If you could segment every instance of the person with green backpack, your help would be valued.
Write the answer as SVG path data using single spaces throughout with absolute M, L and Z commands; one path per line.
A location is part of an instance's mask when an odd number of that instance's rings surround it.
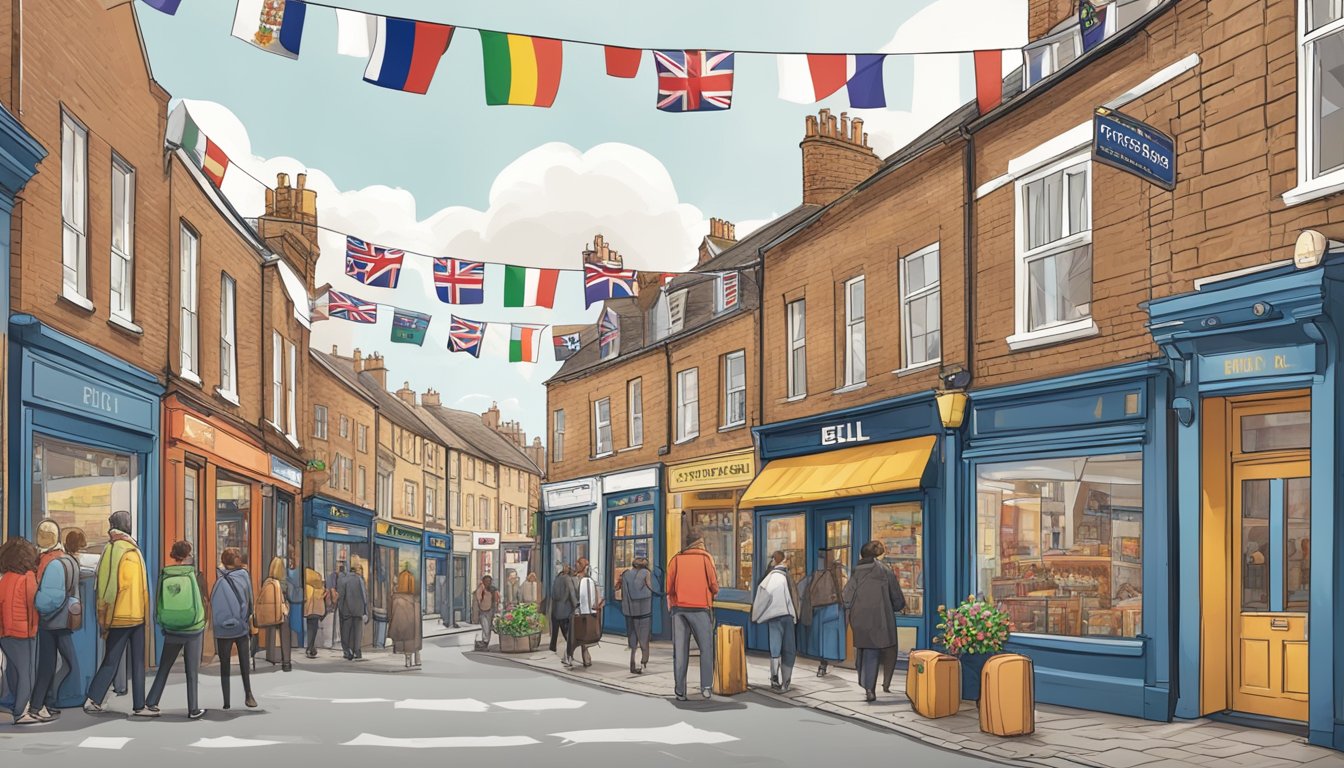
M 202 652 L 202 641 L 206 618 L 201 576 L 192 559 L 192 545 L 183 539 L 172 545 L 170 556 L 175 564 L 164 567 L 159 580 L 159 598 L 157 602 L 156 618 L 164 636 L 164 643 L 157 672 L 146 702 L 146 710 L 153 716 L 159 716 L 159 704 L 169 673 L 179 654 L 183 654 L 186 671 L 188 718 L 195 721 L 206 714 L 198 705 L 198 675 Z

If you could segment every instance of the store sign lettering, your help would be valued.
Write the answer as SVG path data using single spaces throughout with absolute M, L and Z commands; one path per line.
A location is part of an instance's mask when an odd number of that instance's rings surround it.
M 429 540 L 429 545 L 435 548 L 444 549 L 448 549 L 448 542 L 444 539 L 431 537 Z
M 1244 378 L 1286 375 L 1298 373 L 1311 373 L 1315 371 L 1315 347 L 1310 345 L 1269 349 L 1253 352 L 1224 354 L 1199 357 L 1199 369 L 1201 380 L 1207 381 L 1230 380 Z
M 91 386 L 83 386 L 83 405 L 112 414 L 118 414 L 120 410 L 120 399 L 114 395 Z
M 853 443 L 866 442 L 870 440 L 869 436 L 864 434 L 862 421 L 856 421 L 852 423 L 821 427 L 821 445 L 829 446 Z
M 388 523 L 380 523 L 377 524 L 377 530 L 378 534 L 392 538 L 396 538 L 411 541 L 419 541 L 421 537 L 420 533 L 413 530 L 404 528 Z
M 351 517 L 351 514 L 332 505 L 329 510 L 329 517 L 336 518 L 347 519 Z

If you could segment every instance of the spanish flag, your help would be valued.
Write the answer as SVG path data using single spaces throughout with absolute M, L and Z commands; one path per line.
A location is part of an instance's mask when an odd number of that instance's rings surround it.
M 481 35 L 484 65 L 486 100 L 488 105 L 518 105 L 548 107 L 552 105 L 558 90 L 562 66 L 562 42 L 558 40 L 482 30 Z
M 222 149 L 211 140 L 206 138 L 206 147 L 201 166 L 203 172 L 217 188 L 222 188 L 223 179 L 229 164 L 229 159 Z

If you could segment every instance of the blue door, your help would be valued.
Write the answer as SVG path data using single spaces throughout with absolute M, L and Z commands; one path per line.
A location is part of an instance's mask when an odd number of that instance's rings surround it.
M 626 622 L 621 607 L 620 577 L 631 567 L 636 558 L 648 558 L 651 567 L 656 566 L 660 558 L 655 550 L 655 513 L 652 507 L 640 509 L 608 513 L 607 529 L 610 533 L 608 549 L 608 572 L 605 576 L 604 590 L 609 602 L 603 617 L 604 631 L 621 634 L 626 632 Z M 657 636 L 662 630 L 662 612 L 656 599 L 652 623 L 652 633 Z

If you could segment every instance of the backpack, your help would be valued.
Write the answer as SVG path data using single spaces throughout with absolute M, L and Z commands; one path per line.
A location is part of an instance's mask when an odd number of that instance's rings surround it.
M 259 627 L 266 627 L 280 625 L 286 621 L 289 607 L 283 591 L 283 587 L 277 579 L 267 579 L 263 584 L 256 608 L 256 622 Z
M 160 575 L 160 590 L 158 604 L 158 623 L 165 632 L 197 632 L 205 626 L 205 612 L 195 572 L 177 572 L 169 574 L 165 572 Z
M 808 594 L 811 607 L 815 609 L 840 602 L 840 592 L 833 570 L 827 569 L 818 573 L 813 579 L 809 587 Z
M 250 629 L 250 617 L 251 609 L 226 571 L 220 571 L 216 585 L 211 595 L 211 614 L 216 636 L 229 638 L 245 636 Z

